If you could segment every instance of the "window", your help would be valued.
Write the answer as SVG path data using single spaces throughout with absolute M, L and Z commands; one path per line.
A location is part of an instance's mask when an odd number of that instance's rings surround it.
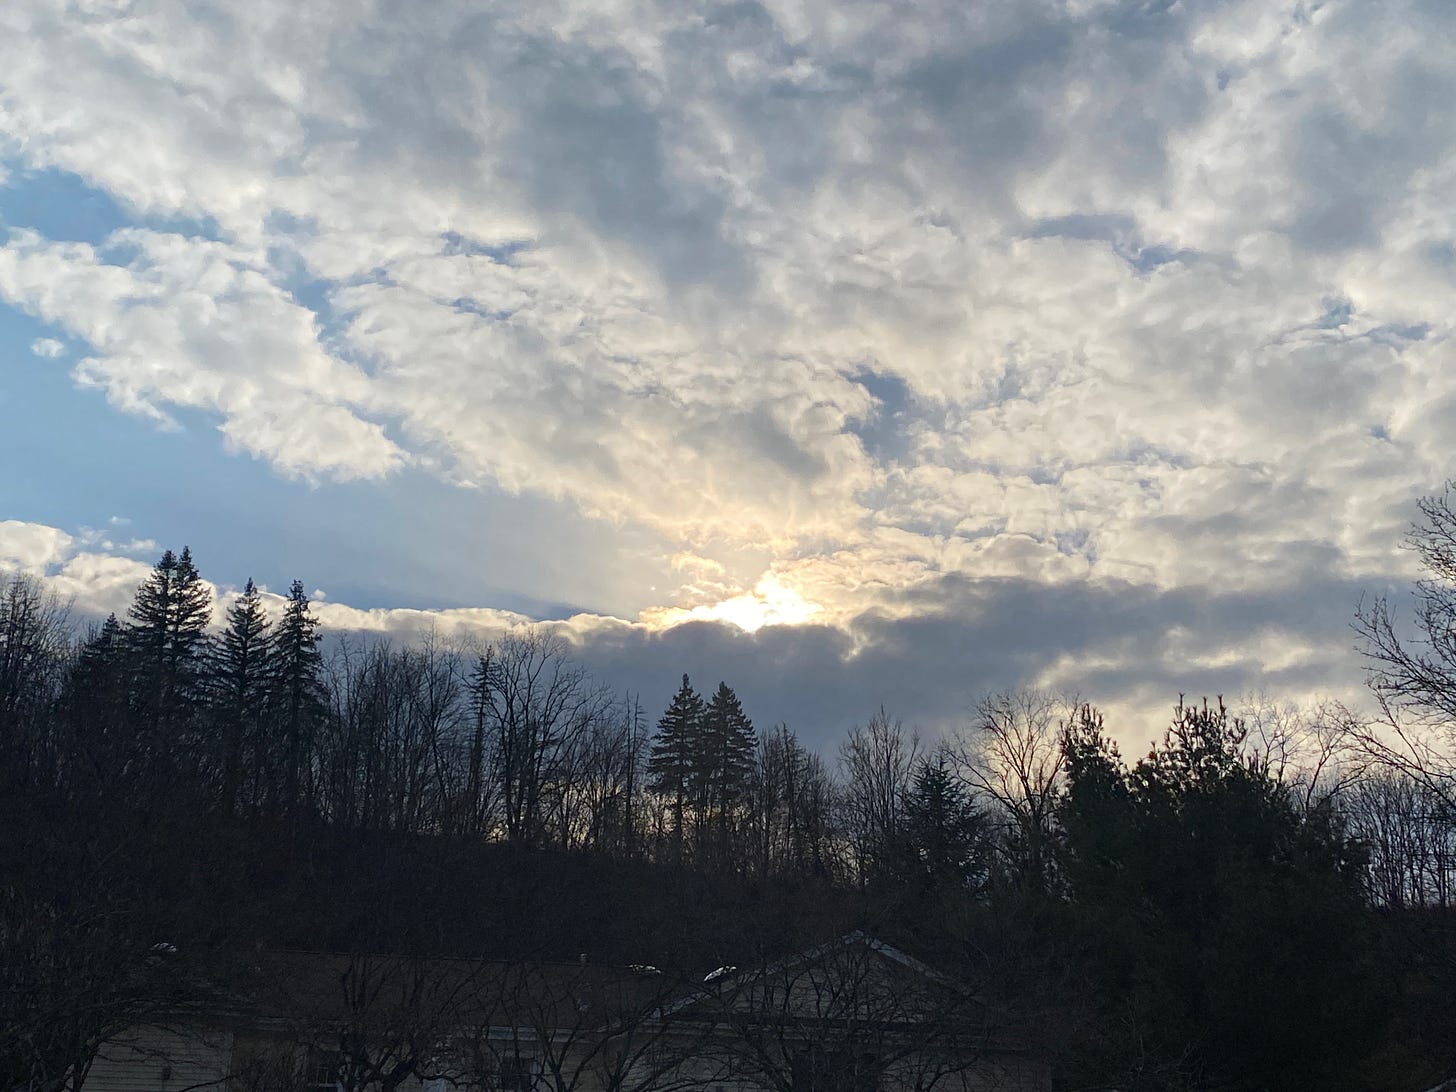
M 307 1092 L 338 1092 L 340 1085 L 339 1078 L 341 1066 L 341 1059 L 339 1051 L 316 1048 L 308 1050 L 305 1064 L 304 1081 Z
M 516 1055 L 505 1055 L 499 1059 L 495 1083 L 495 1092 L 536 1092 L 536 1073 L 533 1059 Z

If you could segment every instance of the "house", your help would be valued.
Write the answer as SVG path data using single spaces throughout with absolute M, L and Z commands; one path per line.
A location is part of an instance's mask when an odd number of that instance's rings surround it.
M 997 1089 L 1032 1092 L 1050 1088 L 1050 1072 L 972 992 L 916 959 L 858 932 L 785 959 L 722 968 L 691 980 L 647 967 L 606 967 L 588 963 L 501 962 L 292 952 L 262 953 L 207 1013 L 135 1030 L 107 1044 L 91 1069 L 86 1092 L 188 1092 L 214 1087 L 225 1092 L 447 1092 L 454 1089 L 503 1092 L 961 1092 Z

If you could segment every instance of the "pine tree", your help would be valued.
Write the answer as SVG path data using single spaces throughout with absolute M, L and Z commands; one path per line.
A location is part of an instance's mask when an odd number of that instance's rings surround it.
M 264 757 L 259 736 L 271 667 L 272 634 L 259 592 L 250 578 L 236 601 L 228 608 L 226 625 L 217 644 L 214 662 L 214 709 L 219 727 L 219 742 L 221 746 L 221 803 L 226 812 L 238 807 L 244 777 L 251 774 L 255 784 L 247 796 L 256 803 L 258 778 L 264 773 L 261 767 Z
M 301 581 L 294 580 L 273 640 L 269 703 L 276 757 L 281 768 L 281 782 L 273 786 L 284 808 L 296 807 L 307 784 L 318 731 L 326 712 L 327 702 L 322 676 L 322 657 L 319 648 L 318 619 L 309 612 L 310 603 Z
M 703 729 L 705 707 L 702 699 L 692 687 L 688 675 L 683 674 L 681 687 L 660 719 L 648 762 L 649 788 L 671 801 L 673 820 L 672 836 L 676 856 L 681 856 L 686 806 L 694 786 L 694 775 Z

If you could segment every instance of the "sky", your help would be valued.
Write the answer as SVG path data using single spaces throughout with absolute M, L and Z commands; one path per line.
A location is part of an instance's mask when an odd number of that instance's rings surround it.
M 302 578 L 331 630 L 476 636 L 528 621 L 556 627 L 601 677 L 664 706 L 683 671 L 707 689 L 726 678 L 760 724 L 784 721 L 821 746 L 882 705 L 930 733 L 964 722 L 984 692 L 1023 685 L 1077 693 L 1107 708 L 1121 739 L 1151 740 L 1180 693 L 1358 700 L 1364 672 L 1350 624 L 1362 596 L 1404 595 L 1416 569 L 1400 542 L 1420 498 L 1451 475 L 1456 370 L 1449 366 L 1456 264 L 1456 12 L 1449 3 L 1144 0 L 663 0 L 248 1 L 8 0 L 0 6 L 0 566 L 38 571 L 84 615 L 121 609 L 162 548 L 187 545 L 224 597 L 250 577 L 276 592 Z

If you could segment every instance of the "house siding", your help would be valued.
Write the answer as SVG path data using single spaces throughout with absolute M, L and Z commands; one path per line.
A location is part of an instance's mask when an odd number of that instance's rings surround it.
M 222 1089 L 231 1070 L 234 1036 L 230 1030 L 189 1026 L 168 1027 L 143 1026 L 106 1043 L 98 1053 L 84 1084 L 84 1092 L 178 1092 L 211 1088 Z
M 291 1059 L 297 1054 L 296 1044 L 284 1037 L 233 1032 L 227 1029 L 141 1028 L 108 1044 L 100 1053 L 85 1084 L 85 1092 L 199 1092 L 205 1089 L 234 1092 L 234 1065 L 264 1054 Z M 1012 1055 L 981 1059 L 963 1073 L 945 1075 L 933 1085 L 935 1092 L 1042 1092 L 1051 1088 L 1050 1070 L 1042 1063 Z M 737 1079 L 731 1059 L 686 1058 L 666 1080 L 666 1085 L 681 1090 L 685 1085 L 711 1092 L 770 1092 L 756 1081 Z M 905 1074 L 885 1073 L 877 1086 L 883 1092 L 893 1092 L 917 1086 L 912 1063 Z M 435 1092 L 440 1084 L 409 1079 L 400 1085 L 400 1092 Z M 589 1073 L 577 1071 L 574 1092 L 594 1092 L 599 1086 Z M 550 1092 L 553 1082 L 543 1076 L 538 1086 L 541 1092 Z

